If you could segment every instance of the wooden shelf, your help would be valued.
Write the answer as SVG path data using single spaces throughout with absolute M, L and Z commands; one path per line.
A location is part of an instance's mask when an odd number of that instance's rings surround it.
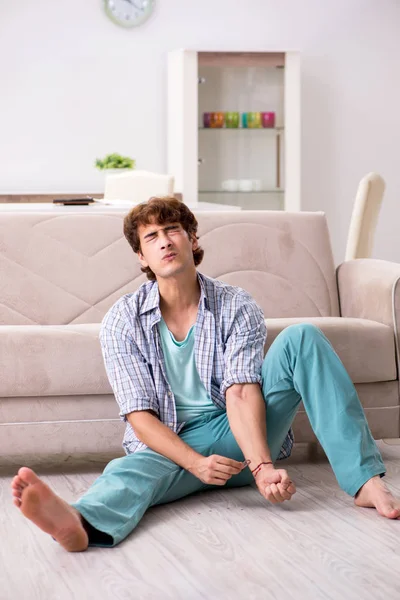
M 285 64 L 285 53 L 281 52 L 198 52 L 198 62 L 199 66 L 213 66 L 224 67 L 228 66 L 237 67 L 270 67 L 283 68 Z
M 55 192 L 50 194 L 0 194 L 0 203 L 46 203 L 52 203 L 53 199 L 65 199 L 80 198 L 88 196 L 94 198 L 103 198 L 104 194 L 96 193 L 66 194 L 64 193 L 60 194 Z

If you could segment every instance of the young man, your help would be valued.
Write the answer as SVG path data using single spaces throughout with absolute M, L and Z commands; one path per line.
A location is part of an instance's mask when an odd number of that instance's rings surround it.
M 83 551 L 89 546 L 115 546 L 136 527 L 148 507 L 178 499 L 194 492 L 220 486 L 233 487 L 249 485 L 254 479 L 260 493 L 272 504 L 290 500 L 296 490 L 286 470 L 276 466 L 276 461 L 290 455 L 293 442 L 291 426 L 301 399 L 314 430 L 327 455 L 340 486 L 355 499 L 355 505 L 375 508 L 382 516 L 393 519 L 400 518 L 400 505 L 381 481 L 385 468 L 351 380 L 329 342 L 320 330 L 311 325 L 290 326 L 276 338 L 264 360 L 266 329 L 262 311 L 247 292 L 202 275 L 195 270 L 204 256 L 197 239 L 197 221 L 189 209 L 173 198 L 154 198 L 134 208 L 124 220 L 124 232 L 149 280 L 134 293 L 125 295 L 109 310 L 102 323 L 100 338 L 107 373 L 120 409 L 120 416 L 127 423 L 124 441 L 126 456 L 111 461 L 86 494 L 71 506 L 57 496 L 28 467 L 21 468 L 12 483 L 14 502 L 26 516 L 69 551 Z

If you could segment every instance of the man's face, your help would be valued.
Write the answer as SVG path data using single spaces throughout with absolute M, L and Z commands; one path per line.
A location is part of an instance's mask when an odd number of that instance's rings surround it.
M 193 250 L 197 248 L 198 244 L 197 239 L 190 240 L 187 233 L 183 228 L 180 223 L 166 223 L 162 225 L 155 223 L 147 225 L 140 225 L 138 230 L 140 242 L 140 250 L 138 254 L 140 262 L 143 267 L 149 267 L 157 277 L 167 278 L 179 274 L 187 268 L 194 265 L 193 256 Z

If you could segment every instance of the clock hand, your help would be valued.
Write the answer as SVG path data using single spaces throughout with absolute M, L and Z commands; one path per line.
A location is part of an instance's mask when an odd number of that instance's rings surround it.
M 139 4 L 141 5 L 139 7 L 135 1 L 136 0 L 129 0 L 132 5 L 138 10 L 141 11 L 147 7 L 148 1 L 146 0 L 141 0 Z
M 134 0 L 124 0 L 138 10 L 143 10 L 147 4 L 147 0 L 143 0 L 140 2 L 140 6 L 138 6 Z

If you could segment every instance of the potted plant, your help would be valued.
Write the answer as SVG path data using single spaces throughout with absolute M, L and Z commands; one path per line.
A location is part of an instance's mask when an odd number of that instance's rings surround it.
M 135 168 L 135 160 L 129 157 L 124 157 L 117 153 L 112 153 L 107 155 L 102 159 L 97 158 L 95 162 L 95 166 L 100 170 L 105 171 L 109 173 L 114 172 L 120 172 L 123 170 L 131 170 Z

